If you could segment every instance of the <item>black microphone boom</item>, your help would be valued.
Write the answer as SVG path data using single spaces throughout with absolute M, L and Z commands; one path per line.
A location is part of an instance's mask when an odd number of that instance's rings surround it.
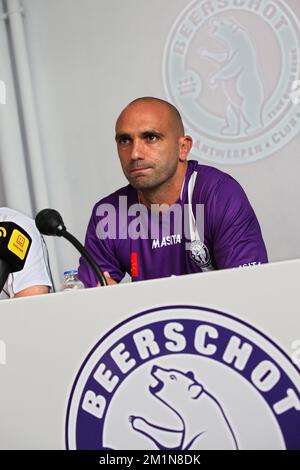
M 58 211 L 47 208 L 49 209 L 44 209 L 37 214 L 35 218 L 35 222 L 38 229 L 43 235 L 57 236 L 62 237 L 68 240 L 80 253 L 87 261 L 95 272 L 97 278 L 102 286 L 108 285 L 106 279 L 102 271 L 96 263 L 92 257 L 83 245 L 71 234 L 67 231 L 62 218 Z

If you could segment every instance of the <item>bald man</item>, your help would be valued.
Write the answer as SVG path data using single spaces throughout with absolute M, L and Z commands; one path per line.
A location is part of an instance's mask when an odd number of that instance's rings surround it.
M 121 165 L 129 184 L 101 200 L 94 206 L 86 235 L 85 246 L 105 273 L 109 284 L 117 284 L 127 272 L 134 281 L 228 268 L 250 266 L 267 262 L 267 255 L 260 228 L 254 212 L 241 186 L 230 176 L 216 169 L 188 159 L 192 144 L 192 137 L 185 135 L 181 116 L 173 105 L 163 100 L 151 97 L 143 97 L 133 101 L 122 111 L 116 122 L 116 142 Z M 79 275 L 86 287 L 97 286 L 97 281 L 93 272 L 84 259 L 80 259 Z

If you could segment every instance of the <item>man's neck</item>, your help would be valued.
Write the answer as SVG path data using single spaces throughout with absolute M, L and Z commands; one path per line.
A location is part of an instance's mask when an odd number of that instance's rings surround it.
M 157 205 L 166 204 L 171 206 L 179 199 L 184 181 L 188 165 L 187 163 L 182 166 L 180 173 L 175 175 L 175 179 L 172 179 L 168 181 L 163 185 L 153 190 L 148 190 L 138 191 L 139 198 L 140 202 L 150 209 L 152 204 L 159 204 Z

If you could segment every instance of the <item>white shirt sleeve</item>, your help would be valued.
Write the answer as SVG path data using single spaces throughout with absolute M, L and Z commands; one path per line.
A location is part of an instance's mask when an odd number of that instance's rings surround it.
M 23 269 L 19 272 L 13 273 L 9 276 L 7 284 L 4 288 L 11 298 L 12 297 L 19 292 L 29 287 L 40 285 L 52 287 L 50 286 L 52 285 L 49 274 L 49 269 L 43 241 L 41 236 L 35 225 L 34 220 L 11 209 L 5 208 L 0 208 L 0 221 L 10 221 L 14 222 L 28 232 L 32 240 L 31 246 Z

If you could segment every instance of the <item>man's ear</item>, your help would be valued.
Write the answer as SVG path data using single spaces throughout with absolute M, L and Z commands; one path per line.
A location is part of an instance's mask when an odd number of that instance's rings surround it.
M 179 154 L 179 161 L 183 161 L 182 162 L 186 161 L 187 158 L 192 147 L 193 143 L 192 137 L 188 136 L 189 135 L 185 135 L 179 138 L 179 140 L 180 153 Z
M 199 384 L 195 383 L 195 384 L 190 385 L 188 389 L 189 395 L 189 397 L 193 399 L 197 399 L 201 394 L 203 390 L 203 387 Z

